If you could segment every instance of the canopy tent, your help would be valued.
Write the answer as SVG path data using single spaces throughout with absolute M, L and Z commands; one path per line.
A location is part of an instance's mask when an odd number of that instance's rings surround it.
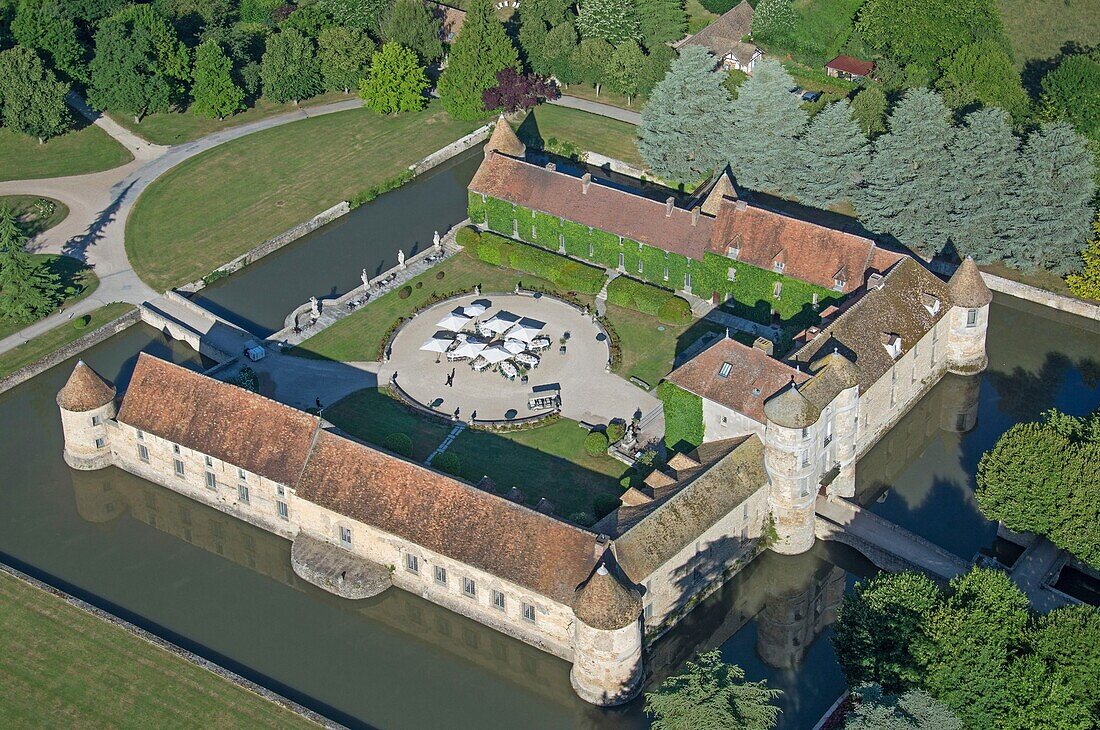
M 419 350 L 441 353 L 446 352 L 453 342 L 451 339 L 445 339 L 437 337 L 433 337 L 420 346 Z
M 510 359 L 513 355 L 502 347 L 498 345 L 484 349 L 480 352 L 480 356 L 484 358 L 492 364 L 495 364 Z
M 479 317 L 487 311 L 488 305 L 481 301 L 476 301 L 462 308 L 462 313 L 468 317 Z
M 453 332 L 457 332 L 461 330 L 471 321 L 470 317 L 466 316 L 457 309 L 438 322 L 436 326 Z
M 511 339 L 515 339 L 520 340 L 526 343 L 530 343 L 542 330 L 546 324 L 529 318 L 523 318 L 516 323 L 512 328 L 508 330 L 506 336 Z
M 458 356 L 471 358 L 476 356 L 481 353 L 487 346 L 485 343 L 471 339 L 461 344 L 454 350 L 454 354 Z
M 516 339 L 508 339 L 503 345 L 504 349 L 513 355 L 524 352 L 527 348 L 527 343 Z
M 511 313 L 505 311 L 501 311 L 482 324 L 484 327 L 491 332 L 498 335 L 502 334 L 508 330 L 520 320 L 520 317 Z

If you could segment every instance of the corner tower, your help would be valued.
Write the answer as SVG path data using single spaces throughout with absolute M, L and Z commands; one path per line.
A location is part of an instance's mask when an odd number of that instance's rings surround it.
M 87 470 L 101 469 L 113 463 L 106 423 L 116 416 L 115 387 L 81 360 L 76 365 L 66 384 L 58 393 L 56 399 L 60 411 L 64 441 L 64 458 L 67 464 L 74 469 Z
M 622 704 L 634 698 L 641 688 L 642 670 L 642 635 L 641 622 L 642 602 L 639 593 L 608 568 L 608 553 L 598 568 L 576 594 L 573 610 L 576 617 L 574 624 L 574 657 L 570 677 L 573 688 L 582 699 L 599 706 L 612 706 Z
M 765 432 L 765 465 L 769 480 L 768 499 L 778 538 L 772 549 L 781 554 L 798 554 L 810 549 L 815 541 L 814 524 L 817 485 L 816 474 L 818 458 L 816 448 L 815 427 L 822 412 L 799 389 L 793 379 L 789 386 L 764 404 L 764 410 L 767 420 Z
M 952 308 L 949 314 L 949 331 L 947 339 L 947 358 L 948 368 L 951 372 L 962 375 L 973 374 L 984 370 L 987 364 L 986 339 L 989 311 L 992 295 L 972 258 L 967 257 L 949 280 L 948 285 Z
M 487 157 L 494 151 L 520 159 L 525 158 L 526 146 L 517 136 L 504 116 L 500 115 L 490 136 L 483 149 L 483 153 Z

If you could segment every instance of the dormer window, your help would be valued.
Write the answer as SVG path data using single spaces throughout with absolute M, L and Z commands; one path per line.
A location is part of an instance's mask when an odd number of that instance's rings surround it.
M 784 261 L 775 261 L 774 266 L 775 271 L 780 273 L 784 271 L 785 265 Z
M 834 278 L 833 289 L 839 291 L 843 291 L 846 285 L 846 280 L 839 278 Z
M 930 294 L 922 293 L 921 297 L 922 303 L 929 314 L 935 316 L 940 311 L 941 305 L 940 299 Z
M 902 349 L 902 341 L 900 335 L 893 333 L 883 333 L 882 340 L 884 346 L 892 359 L 896 359 L 901 355 Z
M 724 362 L 721 366 L 718 375 L 723 378 L 728 378 L 732 370 L 732 364 L 728 362 Z
M 740 248 L 738 245 L 732 244 L 727 247 L 727 257 L 734 259 L 738 258 L 740 254 Z

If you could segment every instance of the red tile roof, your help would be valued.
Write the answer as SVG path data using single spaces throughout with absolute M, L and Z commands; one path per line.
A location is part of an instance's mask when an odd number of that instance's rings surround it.
M 56 396 L 56 401 L 61 408 L 74 412 L 85 412 L 101 407 L 114 399 L 116 392 L 114 386 L 96 372 L 81 359 L 76 364 L 66 383 Z
M 859 59 L 846 55 L 839 55 L 826 64 L 826 68 L 830 68 L 858 76 L 867 76 L 874 70 L 875 64 L 872 62 Z

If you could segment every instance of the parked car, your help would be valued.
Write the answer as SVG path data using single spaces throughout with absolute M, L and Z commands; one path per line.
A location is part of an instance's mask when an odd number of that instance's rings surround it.
M 799 96 L 804 93 L 804 89 L 798 86 L 796 86 L 789 89 L 789 92 L 794 95 Z
M 803 93 L 802 92 L 801 97 L 802 101 L 812 103 L 816 101 L 822 97 L 823 92 L 819 91 L 807 91 Z
M 266 353 L 263 347 L 254 340 L 248 340 L 244 345 L 244 351 L 247 357 L 252 361 L 259 361 L 265 357 Z

